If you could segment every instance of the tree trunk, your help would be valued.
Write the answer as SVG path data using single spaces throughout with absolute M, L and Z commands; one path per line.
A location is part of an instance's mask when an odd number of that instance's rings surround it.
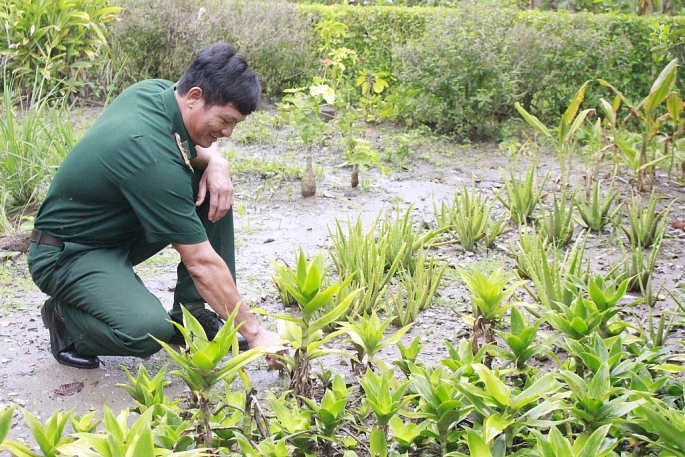
M 316 192 L 316 184 L 315 175 L 313 171 L 312 165 L 312 161 L 311 156 L 307 156 L 307 165 L 303 177 L 301 181 L 301 196 L 306 197 L 314 196 Z
M 354 164 L 353 167 L 351 177 L 351 186 L 352 188 L 356 188 L 358 186 L 359 182 L 358 169 L 358 165 Z

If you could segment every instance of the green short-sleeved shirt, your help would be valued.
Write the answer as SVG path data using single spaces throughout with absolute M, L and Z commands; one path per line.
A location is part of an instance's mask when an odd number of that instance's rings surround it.
M 113 247 L 125 245 L 144 234 L 149 242 L 195 244 L 208 240 L 196 211 L 191 180 L 192 170 L 183 154 L 189 159 L 195 157 L 195 146 L 186 131 L 174 93 L 174 83 L 163 80 L 146 80 L 128 88 L 112 102 L 68 155 L 58 170 L 35 221 L 35 227 L 64 240 L 97 247 Z

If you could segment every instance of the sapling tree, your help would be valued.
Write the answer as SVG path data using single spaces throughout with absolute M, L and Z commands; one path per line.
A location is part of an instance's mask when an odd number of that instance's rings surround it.
M 314 84 L 306 88 L 288 89 L 281 105 L 281 115 L 284 120 L 296 127 L 303 142 L 308 150 L 306 154 L 308 171 L 311 171 L 311 164 L 315 146 L 319 149 L 328 135 L 327 123 L 320 115 L 322 106 L 335 103 L 335 93 L 332 87 L 325 84 Z M 303 196 L 310 191 L 303 186 Z M 305 177 L 311 180 L 311 174 Z

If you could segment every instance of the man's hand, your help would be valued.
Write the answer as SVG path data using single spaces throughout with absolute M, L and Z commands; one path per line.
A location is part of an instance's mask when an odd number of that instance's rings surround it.
M 269 331 L 260 326 L 257 334 L 249 339 L 246 338 L 250 347 L 253 348 L 261 346 L 270 347 L 282 347 L 282 341 L 278 335 L 278 334 Z M 283 368 L 282 364 L 277 355 L 283 355 L 288 353 L 288 349 L 283 349 L 279 351 L 266 354 L 266 360 L 269 365 L 275 369 L 279 370 Z
M 211 222 L 215 222 L 225 216 L 234 203 L 234 188 L 229 175 L 229 164 L 226 159 L 218 155 L 212 155 L 209 160 L 205 169 L 199 185 L 199 189 L 196 202 L 196 206 L 200 206 L 204 201 L 208 191 L 210 196 L 210 205 L 208 217 Z

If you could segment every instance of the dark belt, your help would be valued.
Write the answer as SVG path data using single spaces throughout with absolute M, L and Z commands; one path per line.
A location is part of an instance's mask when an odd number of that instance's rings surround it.
M 31 236 L 30 240 L 39 244 L 45 244 L 61 248 L 65 245 L 61 240 L 50 235 L 49 234 L 36 229 L 32 229 Z

